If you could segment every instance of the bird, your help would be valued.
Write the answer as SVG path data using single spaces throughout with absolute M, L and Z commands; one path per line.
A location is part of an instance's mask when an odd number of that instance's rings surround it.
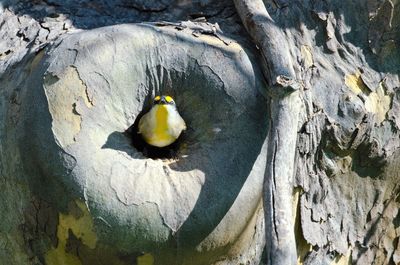
M 146 143 L 152 146 L 158 147 L 160 148 L 165 147 L 175 142 L 183 131 L 186 130 L 186 124 L 177 109 L 175 102 L 171 96 L 164 95 L 154 97 L 153 105 L 149 112 L 143 115 L 139 121 L 138 132 Z

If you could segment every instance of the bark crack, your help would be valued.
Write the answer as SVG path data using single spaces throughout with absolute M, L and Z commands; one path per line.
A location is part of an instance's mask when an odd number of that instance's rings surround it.
M 273 173 L 271 177 L 273 182 L 271 195 L 272 199 L 272 213 L 271 215 L 273 219 L 273 227 L 275 234 L 276 239 L 278 242 L 278 246 L 279 244 L 279 239 L 278 226 L 276 219 L 276 212 L 277 212 L 275 208 L 275 195 L 277 191 L 276 190 L 276 166 L 275 164 L 276 160 L 276 156 L 278 148 L 278 145 L 276 141 L 275 143 L 274 152 L 272 160 L 272 167 Z

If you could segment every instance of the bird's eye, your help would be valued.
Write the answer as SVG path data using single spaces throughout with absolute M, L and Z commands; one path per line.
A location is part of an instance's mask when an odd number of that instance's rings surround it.
M 156 102 L 160 101 L 161 97 L 159 96 L 157 96 L 154 98 L 154 102 Z
M 172 103 L 173 101 L 172 97 L 168 96 L 166 96 L 165 99 L 167 103 Z

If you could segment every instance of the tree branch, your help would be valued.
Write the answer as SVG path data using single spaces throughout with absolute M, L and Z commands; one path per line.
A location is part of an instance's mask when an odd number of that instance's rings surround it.
M 278 27 L 268 13 L 262 1 L 263 0 L 234 0 L 236 8 L 246 29 L 253 39 L 255 43 L 260 49 L 262 57 L 262 63 L 264 75 L 269 83 L 272 95 L 276 94 L 280 95 L 297 90 L 301 87 L 295 80 L 295 73 L 293 67 L 291 58 L 289 54 L 288 44 L 281 29 Z
M 267 157 L 267 167 L 264 182 L 264 203 L 266 226 L 266 242 L 267 264 L 272 265 L 285 265 L 296 264 L 297 258 L 296 248 L 293 224 L 292 199 L 295 152 L 297 137 L 297 130 L 298 116 L 300 109 L 299 90 L 301 86 L 295 79 L 295 74 L 288 48 L 288 44 L 281 29 L 275 23 L 270 16 L 261 0 L 234 0 L 238 12 L 244 25 L 256 44 L 260 48 L 264 74 L 269 84 L 269 91 L 271 96 L 270 107 L 271 114 L 268 139 L 269 145 Z

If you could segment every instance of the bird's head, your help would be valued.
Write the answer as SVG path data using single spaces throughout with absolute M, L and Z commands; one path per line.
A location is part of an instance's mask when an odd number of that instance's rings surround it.
M 175 105 L 175 102 L 171 96 L 165 95 L 161 95 L 163 96 L 156 96 L 153 101 L 154 105 L 160 104 L 158 105 L 163 105 L 167 104 L 171 105 Z

